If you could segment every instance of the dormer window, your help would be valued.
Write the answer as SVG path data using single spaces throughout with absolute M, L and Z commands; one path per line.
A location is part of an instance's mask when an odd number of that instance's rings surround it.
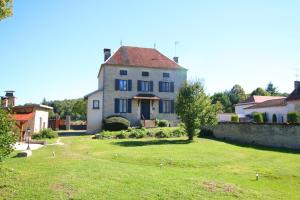
M 127 70 L 120 70 L 120 75 L 127 75 Z
M 168 73 L 163 73 L 163 78 L 169 78 L 170 76 L 170 74 Z

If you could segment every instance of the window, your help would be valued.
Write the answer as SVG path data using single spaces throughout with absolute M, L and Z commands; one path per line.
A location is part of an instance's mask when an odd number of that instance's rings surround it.
M 93 100 L 93 109 L 99 109 L 99 103 L 100 105 L 99 101 L 100 100 Z
M 174 92 L 174 82 L 168 82 L 160 81 L 159 84 L 159 92 Z
M 120 99 L 119 102 L 119 112 L 122 113 L 126 113 L 128 109 L 127 110 L 128 104 L 127 99 Z
M 131 113 L 132 100 L 130 99 L 115 99 L 115 113 Z
M 149 76 L 149 72 L 143 71 L 142 74 L 142 76 Z
M 120 75 L 127 75 L 127 70 L 120 70 Z
M 163 77 L 165 78 L 169 78 L 170 76 L 170 74 L 168 73 L 163 73 Z
M 131 91 L 132 87 L 132 81 L 130 80 L 125 80 L 115 79 L 115 90 L 124 91 Z
M 160 100 L 159 103 L 159 113 L 174 113 L 174 101 L 172 100 Z
M 146 81 L 138 80 L 137 85 L 138 83 L 138 91 L 145 92 L 153 92 L 153 81 Z
M 119 90 L 122 91 L 127 91 L 128 89 L 127 84 L 128 86 L 127 81 L 128 80 L 119 80 Z

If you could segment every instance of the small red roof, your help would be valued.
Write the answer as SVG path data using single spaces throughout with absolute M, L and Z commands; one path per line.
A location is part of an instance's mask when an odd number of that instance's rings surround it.
M 250 96 L 249 98 L 242 102 L 237 104 L 238 105 L 250 104 L 254 104 L 261 103 L 266 101 L 280 99 L 284 98 L 286 97 L 278 96 L 261 96 L 253 95 L 255 96 Z
M 15 114 L 13 115 L 13 119 L 15 119 L 17 121 L 26 121 L 30 120 L 33 116 L 33 113 L 30 113 L 26 114 Z
M 175 62 L 164 55 L 155 49 L 151 48 L 130 47 L 128 46 L 121 46 L 112 57 L 111 57 L 103 64 L 114 65 L 133 66 L 146 67 L 157 68 L 178 69 L 185 69 L 179 65 Z

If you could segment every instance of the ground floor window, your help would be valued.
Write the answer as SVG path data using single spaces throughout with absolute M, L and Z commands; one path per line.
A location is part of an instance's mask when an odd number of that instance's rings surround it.
M 100 105 L 99 101 L 100 100 L 93 100 L 93 109 L 99 109 L 99 103 Z
M 131 99 L 115 99 L 115 113 L 131 113 L 131 106 L 132 102 Z
M 162 113 L 174 113 L 174 100 L 160 100 L 159 105 L 159 112 Z

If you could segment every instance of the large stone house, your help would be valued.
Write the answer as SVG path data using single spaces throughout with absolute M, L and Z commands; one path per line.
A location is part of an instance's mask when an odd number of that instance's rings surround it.
M 240 117 L 241 118 L 247 118 L 247 117 L 252 115 L 252 113 L 257 112 L 266 113 L 268 121 L 268 122 L 272 122 L 272 118 L 274 114 L 276 115 L 278 124 L 279 123 L 283 123 L 287 121 L 287 114 L 290 112 L 299 112 L 300 114 L 300 83 L 299 81 L 295 81 L 294 86 L 294 91 L 287 97 L 281 97 L 259 96 L 253 96 L 248 99 L 244 102 L 240 103 L 235 106 L 235 111 Z
M 114 115 L 122 116 L 128 119 L 132 126 L 137 126 L 144 122 L 144 126 L 148 122 L 153 122 L 154 119 L 164 119 L 169 121 L 173 126 L 178 122 L 178 118 L 175 113 L 174 108 L 174 100 L 179 89 L 186 80 L 187 76 L 187 70 L 178 64 L 178 56 L 171 60 L 155 49 L 149 48 L 145 48 L 122 46 L 111 56 L 111 49 L 104 49 L 104 62 L 101 66 L 98 75 L 98 89 L 95 91 L 85 96 L 87 103 L 87 131 L 91 133 L 101 130 L 103 118 Z

